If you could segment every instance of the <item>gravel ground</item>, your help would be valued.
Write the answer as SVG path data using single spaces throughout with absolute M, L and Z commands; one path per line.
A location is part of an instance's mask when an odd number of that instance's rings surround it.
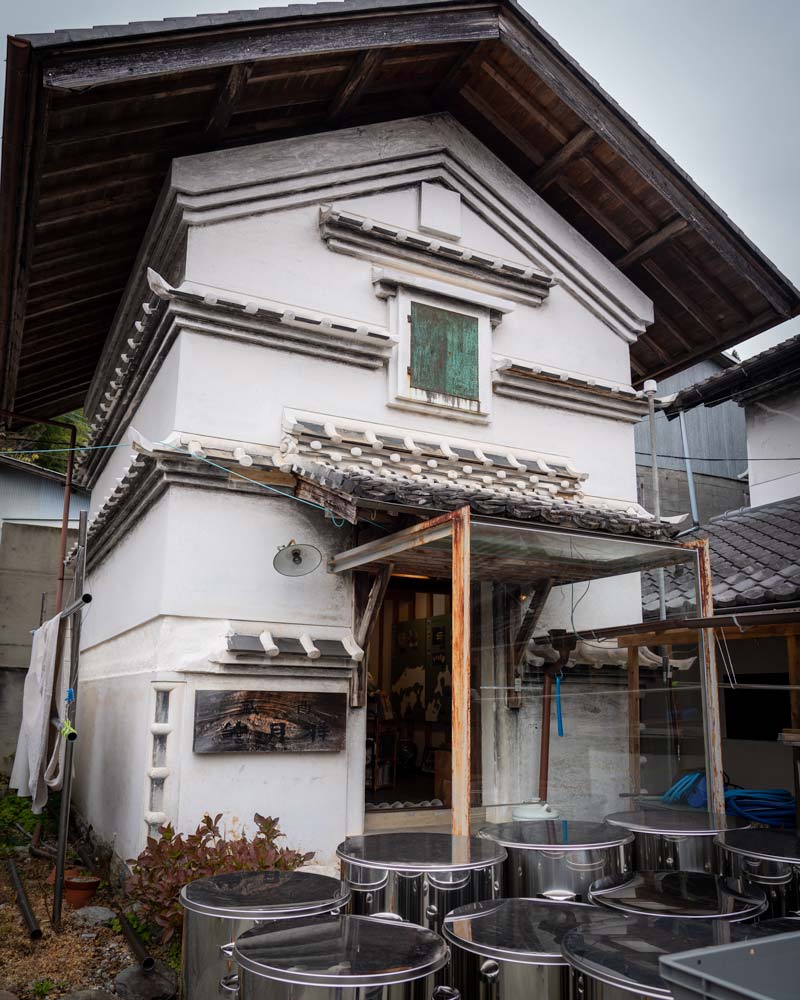
M 0 865 L 0 990 L 8 990 L 22 1000 L 54 999 L 81 989 L 102 988 L 113 992 L 114 977 L 124 968 L 132 964 L 133 959 L 122 935 L 105 926 L 85 927 L 75 920 L 74 912 L 64 903 L 62 932 L 54 933 L 49 916 L 52 906 L 52 887 L 47 885 L 47 877 L 52 869 L 52 863 L 31 858 L 23 854 L 16 858 L 17 867 L 43 932 L 42 940 L 31 942 L 16 904 L 5 864 Z M 115 902 L 101 886 L 92 903 L 115 909 Z

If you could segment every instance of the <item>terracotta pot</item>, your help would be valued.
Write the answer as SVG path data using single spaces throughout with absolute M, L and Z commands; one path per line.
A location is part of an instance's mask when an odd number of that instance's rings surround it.
M 64 886 L 64 897 L 69 906 L 74 909 L 81 908 L 89 904 L 95 895 L 100 883 L 100 877 L 84 874 L 65 875 Z
M 67 879 L 77 876 L 81 876 L 85 874 L 84 870 L 76 867 L 65 868 L 64 878 Z M 56 869 L 54 865 L 49 874 L 47 880 L 48 885 L 53 886 L 55 882 Z

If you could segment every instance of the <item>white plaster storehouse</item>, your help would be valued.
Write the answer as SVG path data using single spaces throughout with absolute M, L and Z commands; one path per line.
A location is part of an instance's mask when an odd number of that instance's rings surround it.
M 8 47 L 0 208 L 0 407 L 54 417 L 83 405 L 95 429 L 79 478 L 93 493 L 87 564 L 93 601 L 85 613 L 78 695 L 76 805 L 98 834 L 128 859 L 164 819 L 190 830 L 208 809 L 238 830 L 256 811 L 279 816 L 290 845 L 329 860 L 339 839 L 366 826 L 431 822 L 468 825 L 470 808 L 497 811 L 535 795 L 544 653 L 539 647 L 518 676 L 528 641 L 517 643 L 508 608 L 531 630 L 553 580 L 540 628 L 632 623 L 641 614 L 638 578 L 597 579 L 592 562 L 632 551 L 659 560 L 671 528 L 636 505 L 633 427 L 645 410 L 639 387 L 776 324 L 800 310 L 800 294 L 647 134 L 512 0 L 345 0 L 11 38 Z M 552 743 L 549 800 L 571 816 L 602 814 L 639 781 L 638 717 L 618 666 L 570 674 L 565 701 L 567 736 Z M 360 573 L 333 572 L 329 559 L 467 505 L 478 526 L 536 536 L 546 565 L 572 566 L 572 575 L 544 573 L 541 591 L 503 575 L 511 560 L 488 560 L 498 576 L 478 579 L 473 615 L 463 572 L 393 575 L 381 602 Z M 320 549 L 322 566 L 290 580 L 272 568 L 276 549 L 293 539 Z M 375 749 L 392 722 L 408 767 L 402 790 Z M 436 661 L 435 685 L 420 684 L 416 648 Z M 393 799 L 442 807 L 386 809 Z
M 649 300 L 453 119 L 442 114 L 176 160 L 100 367 L 107 385 L 96 432 L 134 441 L 134 451 L 93 452 L 86 472 L 95 480 L 89 545 L 90 587 L 96 598 L 84 627 L 81 709 L 92 733 L 79 758 L 78 806 L 125 857 L 137 853 L 148 830 L 167 820 L 192 828 L 206 810 L 223 811 L 229 823 L 247 822 L 255 809 L 278 811 L 292 845 L 329 855 L 342 836 L 362 829 L 364 805 L 364 712 L 349 712 L 345 753 L 205 756 L 191 753 L 195 693 L 202 688 L 347 691 L 349 674 L 364 652 L 353 645 L 352 585 L 323 571 L 293 580 L 276 574 L 271 562 L 277 546 L 292 538 L 316 545 L 326 557 L 349 546 L 350 532 L 311 506 L 312 490 L 287 500 L 295 473 L 335 488 L 353 476 L 366 496 L 436 507 L 424 494 L 441 487 L 466 498 L 474 490 L 591 522 L 650 520 L 636 503 L 633 427 L 645 406 L 630 384 L 628 347 L 653 317 Z M 417 305 L 458 313 L 478 330 L 467 372 L 477 391 L 451 396 L 434 369 L 416 371 L 412 343 Z M 597 625 L 638 619 L 638 579 L 615 585 L 609 607 L 600 582 L 580 610 Z M 624 713 L 618 712 L 618 737 L 624 739 Z

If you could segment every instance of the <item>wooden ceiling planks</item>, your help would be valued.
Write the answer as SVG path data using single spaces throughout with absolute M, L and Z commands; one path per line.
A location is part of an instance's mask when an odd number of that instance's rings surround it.
M 13 266 L 0 287 L 4 404 L 23 401 L 50 416 L 82 399 L 172 157 L 440 109 L 448 110 L 655 300 L 656 322 L 631 350 L 634 381 L 665 375 L 798 311 L 799 294 L 667 157 L 511 0 L 390 0 L 346 0 L 343 4 L 214 16 L 10 41 L 8 66 L 3 180 L 0 204 L 4 218 L 13 218 L 18 201 L 25 209 L 3 233 Z

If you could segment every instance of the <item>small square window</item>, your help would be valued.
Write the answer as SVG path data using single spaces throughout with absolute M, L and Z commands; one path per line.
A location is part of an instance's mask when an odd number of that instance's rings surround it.
M 410 362 L 408 371 L 411 388 L 469 400 L 479 400 L 479 323 L 477 317 L 463 314 L 426 304 L 412 301 L 410 305 Z

